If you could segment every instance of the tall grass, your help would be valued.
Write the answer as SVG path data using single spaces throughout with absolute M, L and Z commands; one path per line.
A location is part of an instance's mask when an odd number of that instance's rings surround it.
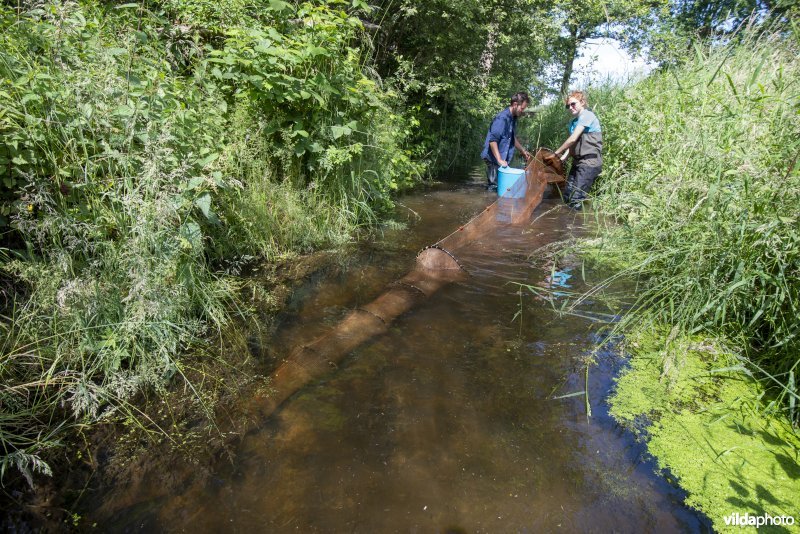
M 659 72 L 632 86 L 591 92 L 593 105 L 606 108 L 602 115 L 605 146 L 604 169 L 593 196 L 597 209 L 612 215 L 618 224 L 607 229 L 601 256 L 623 258 L 628 267 L 625 273 L 639 279 L 639 299 L 623 323 L 629 325 L 648 318 L 675 326 L 675 332 L 721 334 L 738 350 L 746 364 L 743 369 L 764 379 L 775 393 L 776 407 L 798 422 L 794 408 L 798 395 L 795 378 L 800 364 L 800 225 L 797 214 L 800 201 L 800 121 L 800 65 L 796 60 L 800 47 L 790 33 L 747 30 L 736 45 L 699 47 L 681 65 Z

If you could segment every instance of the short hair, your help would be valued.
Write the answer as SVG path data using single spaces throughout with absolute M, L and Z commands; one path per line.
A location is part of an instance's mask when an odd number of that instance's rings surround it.
M 528 94 L 525 92 L 516 92 L 511 98 L 511 103 L 512 105 L 516 103 L 529 103 L 530 101 Z
M 569 93 L 565 98 L 565 103 L 569 103 L 568 102 L 570 98 L 574 98 L 578 100 L 586 107 L 587 101 L 586 94 L 582 91 L 576 90 Z

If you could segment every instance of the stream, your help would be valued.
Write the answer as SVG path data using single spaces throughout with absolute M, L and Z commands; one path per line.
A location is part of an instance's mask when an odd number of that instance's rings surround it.
M 585 395 L 566 396 L 584 390 L 584 360 L 600 340 L 589 318 L 556 315 L 550 303 L 515 284 L 544 285 L 551 271 L 533 267 L 530 257 L 542 246 L 588 232 L 593 221 L 562 206 L 559 199 L 545 197 L 531 224 L 494 230 L 458 254 L 470 277 L 447 286 L 419 306 L 392 323 L 388 333 L 359 347 L 324 379 L 301 390 L 241 439 L 232 460 L 222 457 L 211 468 L 215 476 L 192 479 L 173 495 L 102 504 L 115 512 L 97 525 L 102 531 L 243 532 L 639 532 L 708 530 L 708 521 L 683 505 L 681 492 L 657 475 L 641 444 L 609 417 L 605 401 L 623 361 L 612 347 L 599 353 L 588 377 L 591 418 L 587 417 Z M 412 267 L 417 251 L 453 231 L 496 198 L 482 188 L 483 175 L 480 171 L 400 197 L 396 219 L 407 222 L 407 228 L 386 230 L 372 241 L 359 245 L 335 267 L 310 277 L 294 294 L 280 321 L 268 353 L 284 354 L 324 333 L 354 308 L 367 303 Z M 566 292 L 585 289 L 580 263 L 560 279 Z M 581 310 L 588 316 L 606 309 L 588 301 Z M 585 271 L 588 280 L 602 275 Z

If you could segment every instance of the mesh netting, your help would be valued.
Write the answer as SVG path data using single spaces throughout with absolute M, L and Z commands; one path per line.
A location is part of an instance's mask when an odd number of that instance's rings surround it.
M 559 183 L 564 181 L 564 174 L 562 162 L 553 152 L 545 148 L 540 148 L 526 167 L 526 172 L 496 201 L 455 231 L 431 246 L 446 252 L 455 260 L 453 254 L 466 245 L 477 239 L 499 225 L 512 224 L 520 224 L 528 221 L 533 211 L 540 203 L 548 183 Z M 442 269 L 438 263 L 447 261 L 422 252 L 417 259 L 417 264 L 429 269 Z
M 364 342 L 385 332 L 392 321 L 447 284 L 465 277 L 466 273 L 459 263 L 456 254 L 463 247 L 500 225 L 517 225 L 529 221 L 533 211 L 540 203 L 548 183 L 564 183 L 564 172 L 562 162 L 550 149 L 540 148 L 527 166 L 523 175 L 496 201 L 455 231 L 418 254 L 415 267 L 405 276 L 389 285 L 383 293 L 371 302 L 351 312 L 330 332 L 310 343 L 296 348 L 271 376 L 269 396 L 255 399 L 255 406 L 265 416 L 269 416 L 286 399 L 306 384 L 323 376 L 335 368 L 344 357 Z

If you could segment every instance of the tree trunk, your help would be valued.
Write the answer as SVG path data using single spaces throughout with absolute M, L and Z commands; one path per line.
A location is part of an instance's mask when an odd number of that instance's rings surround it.
M 565 54 L 564 70 L 560 90 L 562 96 L 566 95 L 569 90 L 569 84 L 573 69 L 574 62 L 576 58 L 579 43 L 578 40 L 578 29 L 577 25 L 570 25 L 569 30 L 570 33 L 566 47 Z

